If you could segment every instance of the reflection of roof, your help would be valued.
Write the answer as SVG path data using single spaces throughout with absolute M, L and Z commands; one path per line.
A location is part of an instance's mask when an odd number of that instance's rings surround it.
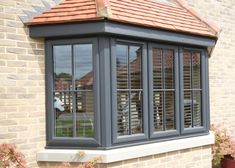
M 76 85 L 88 86 L 93 85 L 93 71 L 91 71 L 89 72 L 81 78 L 78 80 L 76 80 Z
M 91 71 L 89 72 L 78 80 L 76 80 L 76 86 L 88 87 L 89 86 L 93 85 L 93 71 Z M 70 88 L 71 86 L 71 81 L 68 81 L 64 79 L 66 78 L 61 77 L 57 79 L 55 83 L 56 90 L 66 90 Z
M 168 3 L 160 2 L 156 0 L 64 0 L 63 2 L 38 16 L 29 21 L 28 24 L 31 25 L 48 24 L 76 22 L 95 20 L 102 20 L 106 19 L 115 21 L 148 27 L 164 29 L 171 31 L 180 32 L 210 37 L 216 38 L 216 34 L 218 33 L 218 29 L 210 23 L 204 20 L 194 11 L 179 0 L 173 0 L 180 5 L 172 5 Z

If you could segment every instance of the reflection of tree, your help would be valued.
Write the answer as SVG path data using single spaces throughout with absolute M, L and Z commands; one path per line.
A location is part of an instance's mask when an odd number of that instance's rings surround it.
M 71 85 L 71 75 L 67 73 L 65 73 L 63 72 L 59 74 L 55 74 L 55 89 L 58 90 L 69 90 L 69 89 Z
M 56 79 L 70 80 L 71 80 L 71 75 L 67 73 L 61 72 L 63 73 L 55 74 Z

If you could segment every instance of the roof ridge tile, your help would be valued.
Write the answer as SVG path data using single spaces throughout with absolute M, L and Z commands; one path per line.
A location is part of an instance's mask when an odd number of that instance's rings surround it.
M 109 0 L 94 0 L 96 1 L 97 15 L 99 17 L 107 17 L 105 18 L 111 17 L 112 13 L 111 15 L 110 3 L 109 5 Z

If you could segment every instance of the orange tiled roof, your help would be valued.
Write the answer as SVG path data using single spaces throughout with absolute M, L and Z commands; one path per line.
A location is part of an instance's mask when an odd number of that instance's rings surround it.
M 56 24 L 61 23 L 78 22 L 94 20 L 101 20 L 105 19 L 136 25 L 147 27 L 164 29 L 176 32 L 188 33 L 191 34 L 216 38 L 219 30 L 209 22 L 203 20 L 196 12 L 189 8 L 180 0 L 174 0 L 180 5 L 176 6 L 154 0 L 64 0 L 63 2 L 38 16 L 26 23 L 29 25 Z

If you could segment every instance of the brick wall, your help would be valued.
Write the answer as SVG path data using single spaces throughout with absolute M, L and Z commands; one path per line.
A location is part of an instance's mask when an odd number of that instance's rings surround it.
M 45 145 L 45 99 L 44 70 L 44 43 L 42 39 L 31 39 L 28 35 L 28 28 L 23 25 L 18 16 L 23 14 L 22 10 L 26 10 L 27 9 L 32 10 L 32 5 L 42 5 L 40 0 L 0 0 L 0 143 L 15 143 L 26 156 L 28 165 L 29 168 L 37 167 L 37 164 L 35 160 L 35 153 L 39 150 L 43 149 Z
M 29 168 L 40 167 L 54 167 L 50 164 L 36 163 L 35 157 L 35 153 L 45 147 L 45 104 L 44 65 L 44 46 L 43 39 L 31 39 L 28 35 L 28 29 L 24 26 L 17 16 L 22 14 L 22 9 L 31 9 L 31 5 L 40 5 L 40 0 L 0 0 L 0 96 L 0 143 L 15 143 L 22 150 L 26 157 Z M 232 130 L 235 136 L 235 119 L 234 115 L 235 103 L 235 30 L 235 0 L 185 0 L 197 11 L 208 19 L 214 21 L 222 30 L 218 42 L 210 60 L 210 89 L 211 111 L 211 118 L 213 123 L 223 123 Z M 152 156 L 104 165 L 99 167 L 116 168 L 126 168 L 131 167 L 140 168 L 144 167 L 149 168 L 173 167 L 188 168 L 210 168 L 211 153 L 210 146 L 206 147 L 191 149 L 169 153 L 161 155 Z
M 211 168 L 211 150 L 210 146 L 207 146 L 203 147 L 195 148 L 179 151 L 178 151 L 167 153 L 139 158 L 125 161 L 108 164 L 106 168 Z
M 209 61 L 210 85 L 210 100 L 211 122 L 214 123 L 220 123 L 231 130 L 234 137 L 235 135 L 235 1 L 233 0 L 186 0 L 190 6 L 207 19 L 212 21 L 222 30 L 218 41 Z

